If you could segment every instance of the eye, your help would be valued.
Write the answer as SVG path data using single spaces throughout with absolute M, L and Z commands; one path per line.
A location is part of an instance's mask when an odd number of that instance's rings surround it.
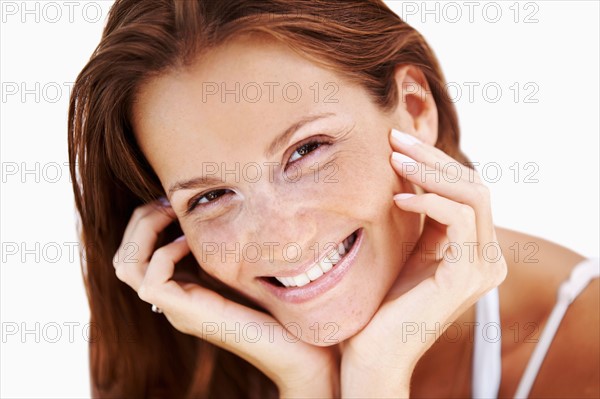
M 301 146 L 297 147 L 293 154 L 291 156 L 289 160 L 290 163 L 295 161 L 299 159 L 312 152 L 321 146 L 323 143 L 316 141 L 312 141 L 307 143 L 301 145 Z
M 216 189 L 218 190 L 213 190 L 206 193 L 201 194 L 191 199 L 188 204 L 188 213 L 194 210 L 198 205 L 202 205 L 210 203 L 215 202 L 225 195 L 233 191 L 226 189 Z

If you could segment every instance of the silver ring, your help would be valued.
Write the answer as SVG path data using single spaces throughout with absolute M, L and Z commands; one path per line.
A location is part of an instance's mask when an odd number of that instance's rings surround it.
M 152 309 L 151 307 L 152 312 L 158 313 L 160 313 L 158 314 L 163 313 L 161 309 L 156 306 L 157 305 L 152 304 Z

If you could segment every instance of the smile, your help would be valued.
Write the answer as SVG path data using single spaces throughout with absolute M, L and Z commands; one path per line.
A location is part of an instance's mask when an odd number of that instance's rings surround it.
M 259 279 L 271 292 L 281 299 L 287 301 L 297 303 L 306 301 L 328 290 L 337 284 L 353 263 L 356 256 L 362 240 L 362 229 L 358 229 L 331 249 L 316 262 L 309 266 L 307 270 L 303 272 L 297 272 L 292 275 L 284 275 L 264 277 Z
M 292 277 L 273 277 L 286 287 L 301 287 L 319 279 L 331 270 L 339 263 L 346 253 L 350 250 L 356 239 L 356 234 L 353 233 L 328 252 L 320 261 L 315 264 L 307 271 Z

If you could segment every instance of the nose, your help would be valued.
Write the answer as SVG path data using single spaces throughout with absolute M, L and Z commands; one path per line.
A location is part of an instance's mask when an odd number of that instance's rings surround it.
M 317 236 L 317 214 L 308 207 L 302 200 L 290 195 L 281 194 L 271 191 L 265 191 L 254 194 L 251 199 L 246 202 L 245 207 L 246 230 L 245 235 L 249 241 L 257 243 L 262 247 L 269 245 L 279 249 L 291 246 L 299 247 L 304 252 L 308 251 Z M 263 259 L 267 259 L 266 247 L 263 251 Z M 281 250 L 274 253 L 281 255 Z M 275 255 L 275 260 L 281 257 Z

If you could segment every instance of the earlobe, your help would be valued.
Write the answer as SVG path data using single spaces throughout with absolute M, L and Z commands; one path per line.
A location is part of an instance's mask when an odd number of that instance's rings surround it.
M 412 65 L 406 65 L 397 67 L 394 77 L 398 94 L 398 103 L 394 115 L 395 119 L 399 125 L 400 129 L 414 135 L 422 141 L 433 145 L 437 142 L 438 121 L 438 117 L 436 104 L 426 78 L 421 69 Z

